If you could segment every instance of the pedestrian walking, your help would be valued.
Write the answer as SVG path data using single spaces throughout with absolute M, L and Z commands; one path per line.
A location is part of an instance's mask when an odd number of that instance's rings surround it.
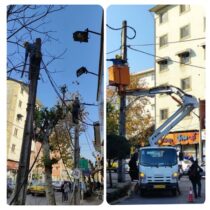
M 80 190 L 81 196 L 81 200 L 84 200 L 84 195 L 86 191 L 86 186 L 85 182 L 81 181 L 80 184 Z
M 64 181 L 61 186 L 62 199 L 62 203 L 65 199 L 64 186 Z
M 64 201 L 68 201 L 69 185 L 68 182 L 65 182 L 64 185 Z
M 138 157 L 138 153 L 134 153 L 130 160 L 128 164 L 129 164 L 129 169 L 130 167 L 129 172 L 129 174 L 131 178 L 132 181 L 138 179 L 138 168 L 137 163 Z
M 200 197 L 201 197 L 201 172 L 203 172 L 203 170 L 198 164 L 197 160 L 194 161 L 192 158 L 191 160 L 193 163 L 189 169 L 188 174 L 190 180 L 192 184 L 194 196 L 195 198 Z

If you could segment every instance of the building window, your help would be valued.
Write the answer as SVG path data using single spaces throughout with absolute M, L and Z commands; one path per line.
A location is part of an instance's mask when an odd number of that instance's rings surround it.
M 181 28 L 180 29 L 180 39 L 184 39 L 190 37 L 190 25 L 187 25 Z
M 181 80 L 181 89 L 183 90 L 187 90 L 191 89 L 191 81 L 190 77 L 186 78 L 185 78 Z
M 155 61 L 159 64 L 159 70 L 161 71 L 168 70 L 168 62 L 169 58 L 167 57 L 168 58 L 164 57 L 166 58 L 161 58 Z
M 168 117 L 168 109 L 164 109 L 160 110 L 160 120 L 166 120 Z
M 22 121 L 23 115 L 21 114 L 17 114 L 17 119 L 16 117 L 17 121 Z
M 190 5 L 180 5 L 180 14 L 184 13 L 190 10 Z
M 11 151 L 13 153 L 15 153 L 15 149 L 16 145 L 14 144 L 12 144 Z
M 17 138 L 18 133 L 18 129 L 16 127 L 14 130 L 14 136 L 16 136 Z
M 168 69 L 168 67 L 167 63 L 160 63 L 159 66 L 159 70 L 162 71 L 163 71 Z
M 18 107 L 21 108 L 22 106 L 22 102 L 23 101 L 19 100 Z
M 164 23 L 168 21 L 168 13 L 166 12 L 164 12 L 160 14 L 159 17 L 159 22 L 160 24 Z
M 179 56 L 180 60 L 180 64 L 182 65 L 183 64 L 189 64 L 190 63 L 190 59 L 191 49 L 186 49 L 182 51 L 177 53 L 176 55 Z
M 162 36 L 161 36 L 159 40 L 159 42 L 160 44 L 159 43 L 160 47 L 166 46 L 168 42 L 168 35 L 167 34 Z
M 180 56 L 180 62 L 181 66 L 183 64 L 189 64 L 190 62 L 190 56 L 189 55 L 187 56 Z
M 155 79 L 155 75 L 153 73 L 151 76 L 151 80 L 154 81 Z

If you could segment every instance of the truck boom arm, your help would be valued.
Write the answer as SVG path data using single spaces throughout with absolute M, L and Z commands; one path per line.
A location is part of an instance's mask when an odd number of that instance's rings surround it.
M 194 109 L 198 107 L 198 102 L 196 98 L 194 96 L 187 94 L 179 88 L 178 88 L 174 86 L 161 86 L 149 89 L 144 89 L 126 90 L 126 95 L 135 96 L 144 96 L 153 97 L 157 94 L 167 94 L 171 96 L 173 96 L 170 94 L 174 94 L 178 95 L 181 100 L 180 105 L 181 103 L 181 107 L 171 116 L 158 128 L 155 131 L 149 138 L 149 142 L 151 146 L 156 146 L 159 139 L 168 134 L 173 127 L 174 127 L 186 116 Z

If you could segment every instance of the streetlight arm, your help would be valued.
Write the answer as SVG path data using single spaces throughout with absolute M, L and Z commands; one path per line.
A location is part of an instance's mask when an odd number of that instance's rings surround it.
M 101 36 L 103 34 L 93 31 L 92 31 L 87 28 L 86 31 L 91 33 L 96 34 Z
M 100 76 L 99 75 L 93 72 L 88 71 L 86 72 L 96 76 Z

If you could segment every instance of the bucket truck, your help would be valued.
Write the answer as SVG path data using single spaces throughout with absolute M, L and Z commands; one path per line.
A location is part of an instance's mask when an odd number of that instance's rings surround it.
M 157 94 L 166 94 L 171 96 L 174 100 L 180 104 L 179 109 L 171 116 L 158 128 L 155 131 L 149 138 L 149 142 L 150 146 L 146 147 L 140 148 L 139 153 L 139 183 L 140 195 L 143 195 L 146 191 L 158 189 L 168 190 L 172 191 L 173 195 L 176 195 L 176 192 L 179 191 L 178 186 L 178 171 L 177 152 L 175 147 L 169 146 L 159 146 L 159 142 L 163 137 L 169 133 L 171 129 L 175 126 L 186 116 L 194 109 L 198 107 L 198 101 L 194 96 L 187 94 L 179 88 L 172 86 L 160 86 L 145 90 L 126 90 L 126 95 L 135 96 L 144 96 L 153 97 Z M 174 95 L 175 93 L 180 99 L 179 101 Z

